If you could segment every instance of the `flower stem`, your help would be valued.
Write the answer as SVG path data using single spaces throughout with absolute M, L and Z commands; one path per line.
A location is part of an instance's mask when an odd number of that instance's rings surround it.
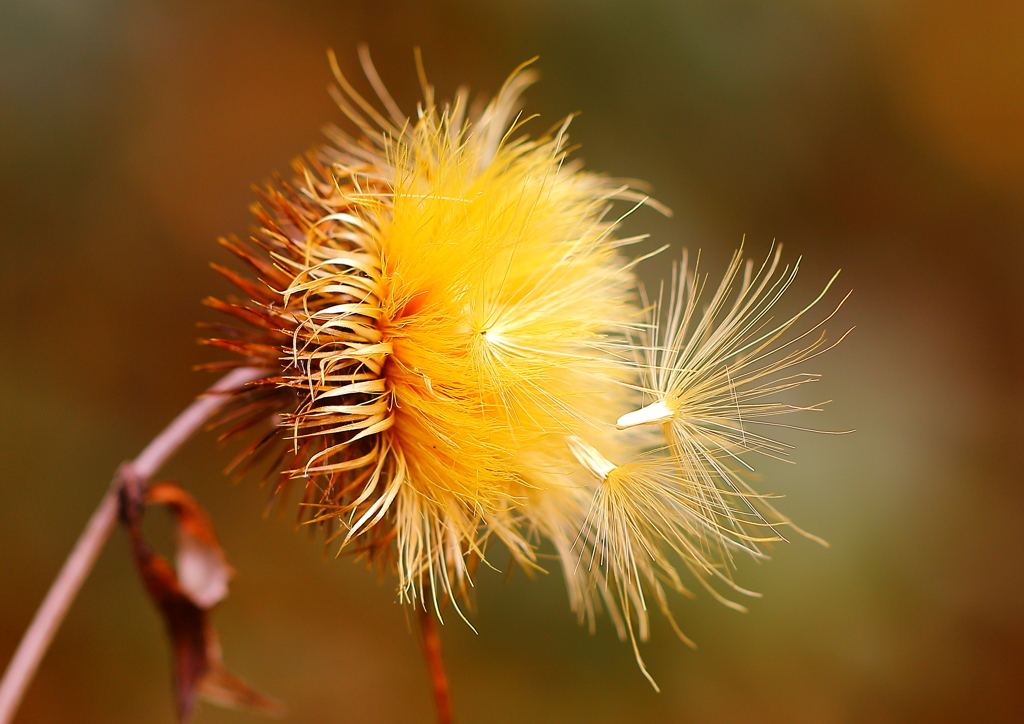
M 0 724 L 10 723 L 42 659 L 56 632 L 116 523 L 123 475 L 119 473 L 90 519 L 49 590 L 11 660 L 0 684 Z M 225 376 L 184 410 L 159 434 L 155 437 L 133 461 L 125 464 L 136 480 L 144 484 L 189 437 L 223 406 L 227 398 L 220 393 L 235 389 L 264 375 L 266 371 L 253 368 L 239 368 Z
M 450 695 L 447 677 L 442 657 L 440 637 L 437 628 L 435 619 L 431 611 L 419 608 L 419 618 L 421 641 L 424 655 L 429 668 L 437 713 L 438 724 L 453 724 Z

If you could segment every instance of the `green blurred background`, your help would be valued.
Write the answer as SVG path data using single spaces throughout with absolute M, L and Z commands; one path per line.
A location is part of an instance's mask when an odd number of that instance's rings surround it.
M 492 94 L 515 65 L 537 54 L 543 81 L 527 94 L 535 132 L 578 110 L 571 134 L 590 169 L 647 180 L 676 216 L 635 213 L 627 229 L 676 248 L 642 268 L 647 279 L 659 279 L 681 247 L 702 248 L 705 268 L 717 276 L 744 234 L 755 257 L 777 239 L 806 261 L 789 303 L 794 309 L 840 268 L 839 291 L 855 291 L 829 331 L 858 327 L 843 346 L 812 364 L 824 377 L 811 397 L 836 400 L 812 424 L 858 432 L 842 437 L 793 433 L 798 466 L 760 462 L 761 488 L 784 494 L 783 512 L 833 544 L 828 551 L 802 539 L 776 549 L 772 562 L 742 566 L 740 581 L 766 595 L 743 616 L 702 597 L 675 602 L 678 618 L 699 649 L 686 649 L 659 620 L 644 655 L 663 692 L 652 692 L 605 618 L 594 637 L 574 623 L 558 573 L 536 579 L 479 574 L 474 633 L 455 620 L 442 629 L 459 722 L 1004 722 L 1024 720 L 1024 485 L 1024 289 L 1024 5 L 1018 1 L 856 0 L 650 2 L 502 0 L 303 2 L 192 0 L 2 0 L 0 21 L 0 663 L 7 658 L 113 472 L 212 379 L 190 368 L 216 354 L 196 345 L 195 321 L 214 318 L 198 301 L 228 289 L 206 263 L 228 261 L 215 236 L 248 231 L 252 188 L 321 140 L 321 125 L 344 120 L 329 99 L 326 47 L 334 47 L 348 76 L 361 80 L 354 47 L 368 41 L 380 73 L 401 105 L 411 111 L 417 98 L 412 47 L 422 46 L 430 78 L 445 97 L 461 83 Z M 166 469 L 208 506 L 239 575 L 215 617 L 230 666 L 259 688 L 288 702 L 293 722 L 431 722 L 429 682 L 406 611 L 395 602 L 394 587 L 349 559 L 333 560 L 286 515 L 261 516 L 267 495 L 250 480 L 235 486 L 220 473 L 231 454 L 204 434 Z M 60 632 L 23 706 L 18 722 L 173 722 L 168 659 L 160 623 L 135 578 L 121 533 L 116 533 Z M 248 715 L 202 706 L 196 722 L 248 722 Z

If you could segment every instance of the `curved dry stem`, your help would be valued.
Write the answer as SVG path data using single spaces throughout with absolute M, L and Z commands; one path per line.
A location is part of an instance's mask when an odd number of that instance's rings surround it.
M 246 367 L 234 370 L 217 382 L 183 411 L 149 443 L 137 457 L 123 466 L 86 526 L 45 597 L 9 664 L 0 685 L 0 724 L 10 723 L 43 657 L 74 599 L 93 566 L 116 522 L 119 505 L 118 496 L 126 470 L 130 471 L 134 479 L 144 484 L 174 454 L 189 437 L 226 403 L 225 392 L 235 389 L 266 375 L 266 370 Z

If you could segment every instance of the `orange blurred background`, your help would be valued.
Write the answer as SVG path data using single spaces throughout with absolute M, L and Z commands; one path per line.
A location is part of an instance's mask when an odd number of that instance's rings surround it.
M 430 79 L 445 98 L 460 84 L 492 94 L 516 64 L 538 54 L 542 81 L 526 94 L 536 133 L 576 110 L 571 135 L 591 170 L 648 180 L 674 217 L 638 211 L 626 228 L 675 248 L 641 268 L 653 284 L 683 247 L 702 250 L 703 267 L 717 277 L 742 237 L 756 258 L 777 238 L 805 267 L 788 301 L 795 309 L 841 268 L 838 289 L 855 293 L 828 329 L 858 328 L 840 348 L 815 361 L 817 399 L 835 399 L 812 424 L 858 432 L 840 437 L 794 433 L 796 467 L 756 460 L 764 489 L 786 495 L 781 510 L 833 544 L 827 550 L 801 539 L 777 548 L 772 562 L 741 566 L 739 582 L 765 594 L 742 616 L 703 596 L 673 606 L 698 650 L 686 649 L 660 620 L 643 654 L 663 693 L 652 692 L 605 618 L 594 637 L 576 625 L 558 573 L 532 580 L 479 572 L 473 633 L 452 615 L 442 632 L 459 722 L 1007 722 L 1024 720 L 1024 545 L 1021 534 L 1024 491 L 1024 6 L 1021 2 L 741 0 L 635 2 L 504 0 L 317 2 L 194 0 L 6 0 L 0 7 L 0 486 L 0 662 L 5 661 L 114 471 L 213 379 L 190 368 L 216 354 L 196 344 L 195 321 L 216 318 L 199 300 L 229 291 L 207 262 L 231 263 L 214 241 L 220 233 L 247 233 L 253 189 L 321 140 L 320 127 L 344 119 L 329 99 L 326 48 L 334 47 L 345 72 L 365 90 L 354 47 L 364 40 L 396 100 L 410 111 L 418 100 L 412 48 L 421 45 Z M 264 692 L 287 701 L 293 722 L 431 722 L 429 681 L 406 610 L 395 602 L 394 587 L 345 557 L 337 561 L 283 515 L 261 516 L 267 495 L 250 480 L 235 485 L 220 473 L 232 453 L 203 434 L 165 470 L 206 504 L 239 575 L 215 617 L 229 666 Z M 173 722 L 168 656 L 160 623 L 134 575 L 122 534 L 116 532 L 39 672 L 17 722 Z M 200 706 L 197 723 L 251 721 L 249 715 Z

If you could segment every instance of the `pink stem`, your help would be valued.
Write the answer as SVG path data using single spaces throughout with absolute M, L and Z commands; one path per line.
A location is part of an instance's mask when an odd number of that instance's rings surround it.
M 0 724 L 10 723 L 49 645 L 116 523 L 118 510 L 119 476 L 107 492 L 90 519 L 49 590 L 11 660 L 0 684 Z M 253 368 L 239 368 L 225 376 L 184 410 L 158 435 L 144 449 L 133 461 L 127 464 L 140 482 L 145 482 L 172 456 L 189 437 L 223 406 L 227 398 L 221 394 L 264 376 L 267 371 Z

